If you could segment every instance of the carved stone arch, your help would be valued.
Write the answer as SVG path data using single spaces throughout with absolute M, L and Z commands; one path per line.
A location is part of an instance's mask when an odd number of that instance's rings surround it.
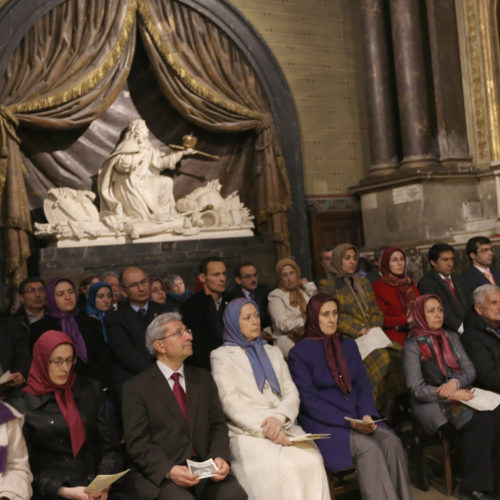
M 309 247 L 302 164 L 301 139 L 296 110 L 291 91 L 282 70 L 265 41 L 239 11 L 226 0 L 176 0 L 198 12 L 209 19 L 231 39 L 248 60 L 253 68 L 265 92 L 271 108 L 279 140 L 286 164 L 291 186 L 293 206 L 288 215 L 292 253 L 303 269 L 304 275 L 310 276 L 312 271 Z M 3 82 L 6 68 L 9 60 L 20 41 L 34 23 L 45 14 L 66 0 L 6 0 L 3 6 L 0 0 L 0 87 Z

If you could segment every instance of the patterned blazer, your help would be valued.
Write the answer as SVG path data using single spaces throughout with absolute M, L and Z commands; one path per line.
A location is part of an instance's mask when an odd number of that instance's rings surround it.
M 358 278 L 360 281 L 366 296 L 369 309 L 368 320 L 363 316 L 362 312 L 357 303 L 355 297 L 342 278 L 337 278 L 330 279 L 322 279 L 319 284 L 319 291 L 325 293 L 329 294 L 337 298 L 340 304 L 340 312 L 338 328 L 343 333 L 353 338 L 360 336 L 360 331 L 364 328 L 381 327 L 383 323 L 383 315 L 379 308 L 375 298 L 371 284 L 367 278 Z

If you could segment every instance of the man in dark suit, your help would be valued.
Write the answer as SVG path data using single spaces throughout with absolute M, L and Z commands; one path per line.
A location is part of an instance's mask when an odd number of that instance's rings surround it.
M 180 305 L 180 310 L 184 321 L 193 333 L 193 346 L 194 354 L 186 361 L 190 364 L 204 368 L 210 371 L 210 352 L 222 344 L 223 323 L 222 319 L 225 307 L 228 301 L 228 297 L 225 293 L 226 285 L 226 266 L 220 257 L 211 256 L 204 259 L 200 264 L 198 277 L 202 284 L 202 289 Z
M 166 305 L 149 301 L 150 289 L 149 278 L 143 270 L 137 267 L 128 267 L 120 274 L 120 282 L 121 292 L 126 300 L 118 303 L 118 309 L 109 313 L 105 318 L 109 342 L 109 346 L 113 357 L 112 384 L 114 391 L 115 398 L 119 401 L 122 386 L 124 382 L 136 374 L 141 372 L 153 363 L 153 359 L 145 346 L 145 331 L 150 322 L 157 316 L 169 310 Z
M 500 290 L 496 285 L 486 284 L 476 288 L 473 295 L 474 303 L 474 308 L 467 316 L 465 320 L 465 331 L 461 339 L 463 345 L 476 370 L 475 384 L 479 387 L 500 393 Z
M 217 389 L 210 374 L 196 367 L 184 365 L 184 360 L 193 353 L 192 336 L 177 313 L 167 313 L 159 316 L 149 326 L 146 333 L 146 343 L 149 353 L 157 358 L 156 363 L 127 382 L 124 387 L 122 408 L 126 446 L 136 471 L 133 475 L 137 498 L 141 500 L 191 500 L 199 498 L 233 500 L 247 499 L 247 495 L 230 472 L 230 458 L 229 443 L 223 411 L 219 401 Z M 186 464 L 187 459 L 204 461 L 213 458 L 217 468 L 214 477 L 200 480 L 196 474 L 191 474 Z
M 466 314 L 471 307 L 467 291 L 459 275 L 453 272 L 454 262 L 454 248 L 448 244 L 442 243 L 437 243 L 430 248 L 428 252 L 428 258 L 431 269 L 418 283 L 418 288 L 421 294 L 431 294 L 436 295 L 442 300 L 444 311 L 444 328 L 460 333 L 464 331 L 463 322 Z
M 264 328 L 271 325 L 271 321 L 268 312 L 268 295 L 271 290 L 269 286 L 263 284 L 259 284 L 258 279 L 258 275 L 256 267 L 251 262 L 244 262 L 237 267 L 235 274 L 235 280 L 237 284 L 228 294 L 230 300 L 237 298 L 248 298 L 254 301 L 258 305 L 261 318 L 261 327 Z
M 487 238 L 483 236 L 470 238 L 466 246 L 466 252 L 472 265 L 462 272 L 462 279 L 469 293 L 469 301 L 472 302 L 472 294 L 477 287 L 486 284 L 492 284 L 500 287 L 500 270 L 492 267 L 493 261 L 493 253 L 491 241 Z

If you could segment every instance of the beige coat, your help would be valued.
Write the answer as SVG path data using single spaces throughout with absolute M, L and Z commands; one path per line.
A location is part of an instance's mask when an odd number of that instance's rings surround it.
M 330 498 L 327 480 L 321 455 L 313 442 L 298 443 L 291 446 L 284 446 L 276 444 L 264 437 L 261 427 L 262 422 L 268 417 L 274 416 L 282 421 L 284 429 L 289 436 L 296 436 L 305 434 L 302 428 L 295 423 L 299 408 L 299 395 L 289 373 L 288 367 L 278 347 L 266 345 L 265 348 L 280 384 L 282 398 L 272 391 L 267 380 L 262 393 L 258 389 L 251 366 L 244 348 L 233 346 L 223 346 L 211 352 L 212 374 L 216 382 L 222 404 L 228 423 L 232 461 L 232 469 L 238 480 L 249 495 L 249 500 L 325 500 Z
M 8 444 L 7 461 L 5 473 L 0 475 L 0 497 L 6 497 L 12 500 L 30 500 L 32 493 L 32 489 L 31 484 L 33 479 L 29 464 L 28 453 L 22 430 L 24 418 L 20 413 L 11 406 L 5 403 L 18 418 L 11 420 L 6 423 L 1 425 L 0 433 L 6 434 Z
M 289 299 L 289 293 L 277 287 L 268 294 L 268 311 L 271 318 L 272 324 L 274 342 L 280 349 L 286 359 L 289 351 L 295 344 L 287 335 L 293 329 L 304 325 L 305 321 L 300 312 L 300 308 L 291 306 Z M 313 295 L 317 293 L 316 285 L 312 282 L 307 282 L 300 291 L 307 304 Z

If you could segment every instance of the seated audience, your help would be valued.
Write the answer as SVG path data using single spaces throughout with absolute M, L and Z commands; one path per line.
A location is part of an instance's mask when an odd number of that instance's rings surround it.
M 233 472 L 251 500 L 265 500 L 283 498 L 290 500 L 326 500 L 330 498 L 328 484 L 321 455 L 313 442 L 292 443 L 290 437 L 304 435 L 304 430 L 296 424 L 299 407 L 299 396 L 281 352 L 277 347 L 268 345 L 261 337 L 261 326 L 257 303 L 247 298 L 237 298 L 228 304 L 224 313 L 224 345 L 211 352 L 212 373 L 216 383 L 224 412 L 228 422 Z
M 102 274 L 100 280 L 108 283 L 111 287 L 113 294 L 113 299 L 112 303 L 113 307 L 113 311 L 117 309 L 117 305 L 121 297 L 120 287 L 119 280 L 119 274 L 113 271 L 109 271 Z
M 105 386 L 109 385 L 110 372 L 109 353 L 103 337 L 101 326 L 98 320 L 91 318 L 76 306 L 76 290 L 72 281 L 66 278 L 56 278 L 48 283 L 46 289 L 47 306 L 45 315 L 38 321 L 31 324 L 31 345 L 33 346 L 39 337 L 48 330 L 64 331 L 71 339 L 77 348 L 77 361 L 75 369 L 78 374 L 96 378 Z
M 462 280 L 467 289 L 469 302 L 472 303 L 472 293 L 478 287 L 484 284 L 491 284 L 500 286 L 500 271 L 492 266 L 494 258 L 491 241 L 487 238 L 483 236 L 470 238 L 466 245 L 466 252 L 472 265 L 462 272 Z
M 268 310 L 272 325 L 274 342 L 281 350 L 286 359 L 288 352 L 303 335 L 304 331 L 305 313 L 307 304 L 310 299 L 317 291 L 316 285 L 301 275 L 301 271 L 297 263 L 293 259 L 285 258 L 278 261 L 276 265 L 276 271 L 278 283 L 278 287 L 271 291 L 268 296 Z
M 118 409 L 123 382 L 146 369 L 153 363 L 153 359 L 145 346 L 145 333 L 147 327 L 155 317 L 169 310 L 167 305 L 154 302 L 149 300 L 150 292 L 150 284 L 148 276 L 140 267 L 127 267 L 120 276 L 121 293 L 127 299 L 118 303 L 118 309 L 107 314 L 105 321 L 109 341 L 109 345 L 113 359 L 112 368 L 112 376 L 113 396 Z
M 428 252 L 428 258 L 431 269 L 418 283 L 418 287 L 421 294 L 428 294 L 437 295 L 441 300 L 444 310 L 444 328 L 462 334 L 464 331 L 463 321 L 467 313 L 470 308 L 469 295 L 459 274 L 453 272 L 454 262 L 454 248 L 448 244 L 442 243 L 437 243 L 430 248 Z
M 475 377 L 474 367 L 466 354 L 456 333 L 443 330 L 443 308 L 439 297 L 435 295 L 423 295 L 415 300 L 413 316 L 413 327 L 403 348 L 404 366 L 407 383 L 411 393 L 411 404 L 415 416 L 429 436 L 451 424 L 459 431 L 461 438 L 461 446 L 462 476 L 460 482 L 460 498 L 498 498 L 493 494 L 500 484 L 500 406 L 493 411 L 475 411 L 461 403 L 472 398 L 473 394 L 469 389 Z
M 384 252 L 381 258 L 380 265 L 383 274 L 381 279 L 373 283 L 373 290 L 378 304 L 383 314 L 383 328 L 387 336 L 393 341 L 398 343 L 402 346 L 405 340 L 412 319 L 411 314 L 414 301 L 420 294 L 413 279 L 409 277 L 405 274 L 406 266 L 406 257 L 404 251 L 395 247 L 389 247 Z
M 106 314 L 112 310 L 113 293 L 111 287 L 108 283 L 100 281 L 92 284 L 89 289 L 86 302 L 86 312 L 91 317 L 99 320 L 102 328 L 103 337 L 106 343 L 108 342 L 108 338 L 104 320 Z
M 22 281 L 19 287 L 18 292 L 22 306 L 15 312 L 13 316 L 18 319 L 19 323 L 27 334 L 29 334 L 29 325 L 34 322 L 39 320 L 43 316 L 46 298 L 45 283 L 43 280 L 37 277 L 31 277 Z
M 210 352 L 222 344 L 222 334 L 223 328 L 222 319 L 224 310 L 228 300 L 226 293 L 226 267 L 224 263 L 219 257 L 212 256 L 204 259 L 200 264 L 198 277 L 203 288 L 180 305 L 180 311 L 187 326 L 191 329 L 193 336 L 193 346 L 194 354 L 186 361 L 190 364 L 210 370 Z
M 153 301 L 160 304 L 165 304 L 167 299 L 166 288 L 163 282 L 160 278 L 150 278 L 150 293 L 149 300 Z
M 32 489 L 31 485 L 33 478 L 29 465 L 28 457 L 28 453 L 22 430 L 24 417 L 12 406 L 0 401 L 0 500 L 30 500 L 32 493 Z
M 151 355 L 157 358 L 156 363 L 126 383 L 123 390 L 123 405 L 122 412 L 127 450 L 134 466 L 133 479 L 135 484 L 136 500 L 185 500 L 206 498 L 230 500 L 245 499 L 247 495 L 230 472 L 230 454 L 226 424 L 215 384 L 210 374 L 199 368 L 184 364 L 185 359 L 193 353 L 192 336 L 176 312 L 161 315 L 151 322 L 146 332 L 146 346 Z M 217 467 L 214 477 L 202 480 L 195 474 L 191 474 L 186 464 L 186 459 L 202 461 L 213 458 Z
M 191 293 L 187 289 L 183 279 L 180 275 L 171 274 L 166 276 L 165 282 L 167 293 L 167 297 L 172 301 L 180 304 L 190 297 Z
M 78 289 L 79 294 L 77 300 L 78 306 L 83 309 L 85 308 L 86 300 L 90 286 L 94 283 L 100 281 L 99 276 L 95 274 L 90 274 L 85 276 L 84 276 L 80 282 Z
M 367 334 L 372 327 L 382 327 L 383 321 L 383 315 L 378 306 L 370 282 L 365 278 L 360 278 L 355 276 L 359 252 L 353 245 L 346 243 L 335 247 L 333 251 L 333 257 L 330 268 L 328 278 L 320 281 L 319 290 L 336 298 L 339 302 L 339 330 L 345 335 L 354 338 Z M 376 405 L 385 416 L 389 416 L 396 396 L 407 391 L 401 365 L 400 345 L 394 343 L 388 349 L 376 349 L 366 356 L 363 361 L 372 385 Z
M 379 247 L 374 251 L 373 258 L 372 269 L 367 273 L 366 278 L 372 283 L 379 280 L 383 276 L 380 267 L 380 262 L 382 255 L 386 248 L 387 247 Z
M 299 423 L 308 433 L 326 433 L 331 435 L 330 439 L 318 440 L 317 444 L 322 454 L 327 469 L 337 472 L 355 465 L 357 469 L 362 499 L 406 500 L 410 498 L 406 461 L 403 448 L 397 436 L 383 424 L 374 423 L 373 419 L 379 418 L 374 402 L 370 383 L 355 342 L 338 331 L 339 302 L 329 295 L 320 293 L 311 298 L 308 304 L 305 337 L 289 352 L 289 364 L 292 377 L 299 391 L 301 401 L 299 417 Z M 357 420 L 349 422 L 344 417 L 349 417 Z
M 271 321 L 268 312 L 268 295 L 271 290 L 269 286 L 259 283 L 258 273 L 256 268 L 251 262 L 245 262 L 236 267 L 235 280 L 237 284 L 228 294 L 230 299 L 241 298 L 249 298 L 257 303 L 261 319 L 261 326 L 263 329 L 271 325 Z
M 64 332 L 49 330 L 36 341 L 33 352 L 33 361 L 25 388 L 10 403 L 25 416 L 24 433 L 29 452 L 29 459 L 34 478 L 34 499 L 87 499 L 84 489 L 97 474 L 110 474 L 124 470 L 117 428 L 109 418 L 104 394 L 98 382 L 78 375 L 74 370 L 77 352 L 76 344 Z M 94 500 L 104 500 L 108 498 L 107 490 L 91 497 Z
M 332 258 L 333 252 L 333 247 L 328 246 L 328 247 L 323 248 L 320 253 L 320 263 L 325 276 L 327 276 L 328 270 L 329 269 Z
M 500 293 L 500 289 L 496 286 L 488 284 L 477 287 L 473 294 L 474 308 L 465 319 L 466 328 L 461 340 L 466 351 L 476 370 L 475 385 L 496 392 L 500 392 Z

